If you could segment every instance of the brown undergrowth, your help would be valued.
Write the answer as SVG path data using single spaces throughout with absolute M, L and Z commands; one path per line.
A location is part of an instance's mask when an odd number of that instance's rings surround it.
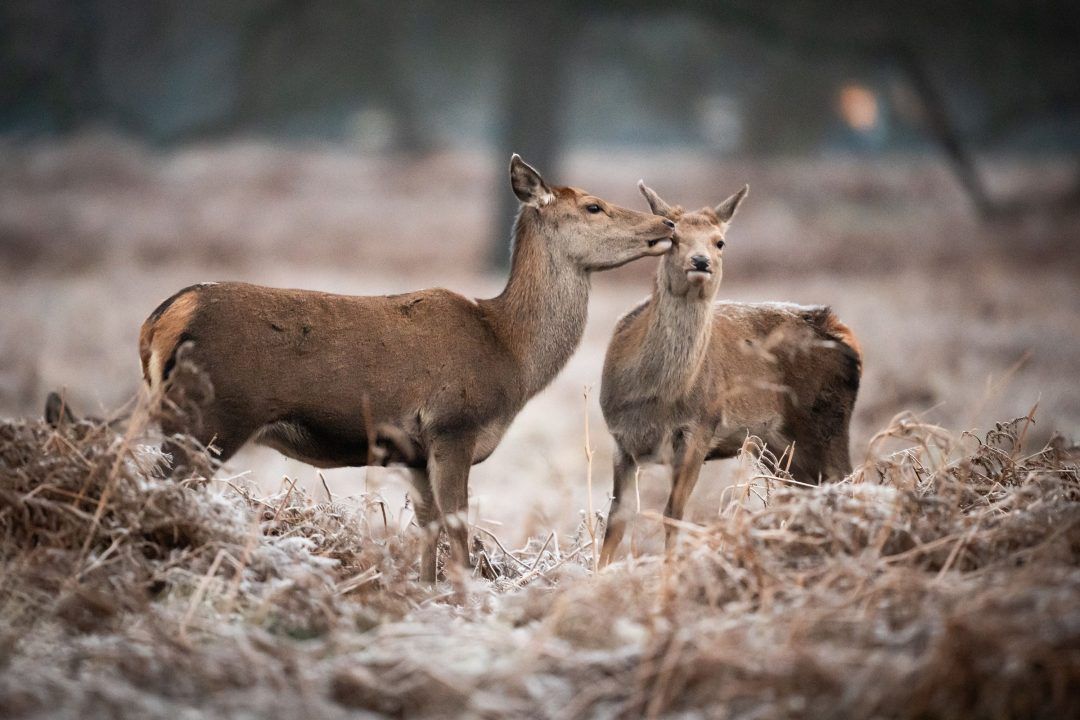
M 99 422 L 54 429 L 36 421 L 0 423 L 0 708 L 10 717 L 174 717 L 185 710 L 211 716 L 342 717 L 363 713 L 412 717 L 1063 717 L 1080 715 L 1080 467 L 1074 452 L 1057 438 L 1044 447 L 1025 447 L 1031 417 L 960 437 L 902 415 L 873 440 L 867 460 L 848 481 L 819 488 L 795 487 L 768 457 L 747 459 L 748 474 L 710 524 L 683 526 L 679 547 L 668 557 L 628 558 L 594 574 L 587 522 L 576 538 L 538 537 L 513 552 L 486 531 L 477 533 L 475 573 L 428 588 L 416 582 L 417 530 L 387 522 L 378 498 L 318 498 L 287 481 L 275 496 L 260 497 L 239 479 L 205 481 L 199 472 L 180 482 L 159 478 L 159 455 L 138 419 L 122 435 Z

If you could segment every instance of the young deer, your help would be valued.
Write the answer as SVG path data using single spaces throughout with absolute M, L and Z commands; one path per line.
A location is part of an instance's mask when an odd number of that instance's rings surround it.
M 212 383 L 212 395 L 190 423 L 163 422 L 165 433 L 184 432 L 218 448 L 224 462 L 250 439 L 317 467 L 372 465 L 371 447 L 391 435 L 390 457 L 412 467 L 416 515 L 422 527 L 435 529 L 422 551 L 420 579 L 435 581 L 438 529 L 447 530 L 455 563 L 468 563 L 467 491 L 470 466 L 487 458 L 526 401 L 546 386 L 563 367 L 581 339 L 586 319 L 591 274 L 669 250 L 675 221 L 618 207 L 580 189 L 548 185 L 537 172 L 514 154 L 510 164 L 511 185 L 522 205 L 515 225 L 510 276 L 504 291 L 493 299 L 473 300 L 440 288 L 398 295 L 361 297 L 262 287 L 240 283 L 207 283 L 183 289 L 162 303 L 144 323 L 139 340 L 143 374 L 153 390 L 180 392 L 167 381 L 180 360 L 193 363 Z
M 748 190 L 747 186 L 717 206 L 689 213 L 667 204 L 641 182 L 639 186 L 655 214 L 677 222 L 673 250 L 660 262 L 652 295 L 618 321 L 605 361 L 601 393 L 602 411 L 616 443 L 613 498 L 601 558 L 609 563 L 625 531 L 628 512 L 626 493 L 639 463 L 653 461 L 672 466 L 672 488 L 664 515 L 680 520 L 705 460 L 736 456 L 748 434 L 754 434 L 776 449 L 794 445 L 790 470 L 798 481 L 817 484 L 821 478 L 839 478 L 850 472 L 848 429 L 861 374 L 861 355 L 853 334 L 827 307 L 780 304 L 713 303 L 720 282 L 724 234 Z M 667 544 L 670 549 L 675 536 L 673 526 L 667 526 Z

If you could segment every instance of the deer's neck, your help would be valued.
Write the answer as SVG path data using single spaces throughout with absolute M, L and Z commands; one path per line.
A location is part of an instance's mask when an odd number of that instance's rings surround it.
M 658 278 L 645 319 L 646 330 L 639 356 L 637 380 L 642 388 L 648 388 L 650 393 L 660 397 L 681 397 L 692 390 L 692 385 L 705 359 L 712 332 L 713 301 L 711 297 L 703 298 L 694 293 L 689 296 L 676 296 L 664 287 L 663 278 Z
M 514 229 L 514 249 L 509 280 L 503 292 L 497 297 L 485 302 L 497 334 L 523 368 L 523 384 L 530 397 L 544 388 L 565 365 L 581 341 L 587 318 L 590 281 L 587 272 L 556 257 L 551 250 L 552 244 L 538 231 L 532 208 L 525 208 L 519 216 Z

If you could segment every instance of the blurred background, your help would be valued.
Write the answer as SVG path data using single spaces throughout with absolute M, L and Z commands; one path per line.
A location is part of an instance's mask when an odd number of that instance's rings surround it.
M 354 0 L 157 0 L 5 0 L 0 18 L 0 416 L 36 416 L 49 389 L 62 388 L 78 410 L 105 414 L 138 392 L 136 339 L 140 322 L 160 300 L 193 281 L 231 279 L 366 295 L 438 285 L 476 296 L 497 294 L 505 277 L 515 202 L 505 175 L 509 154 L 518 151 L 553 183 L 578 185 L 620 204 L 646 209 L 634 185 L 642 177 L 670 202 L 696 207 L 716 203 L 748 181 L 753 190 L 728 235 L 722 298 L 829 303 L 863 340 L 866 370 L 852 434 L 854 461 L 862 461 L 871 437 L 902 410 L 959 431 L 1026 414 L 1038 402 L 1036 439 L 1080 431 L 1080 5 L 1064 0 L 1009 2 L 733 0 L 710 2 L 366 2 Z M 525 409 L 493 457 L 473 472 L 473 519 L 516 538 L 542 527 L 572 528 L 585 501 L 584 412 L 596 447 L 594 504 L 606 509 L 611 444 L 596 403 L 603 354 L 616 318 L 648 293 L 655 260 L 595 276 L 590 321 L 582 348 L 556 382 Z M 286 475 L 317 483 L 315 470 L 254 448 L 229 464 L 271 486 Z M 333 492 L 382 491 L 400 507 L 402 486 L 393 471 L 341 470 L 326 475 Z M 731 464 L 713 463 L 702 482 L 693 513 L 712 513 Z M 660 507 L 667 479 L 645 479 L 642 502 Z

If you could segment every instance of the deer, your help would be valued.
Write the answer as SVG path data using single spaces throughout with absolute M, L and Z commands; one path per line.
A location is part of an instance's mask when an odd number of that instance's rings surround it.
M 862 353 L 854 333 L 828 307 L 775 303 L 717 302 L 726 232 L 750 188 L 746 186 L 716 206 L 690 212 L 668 204 L 642 181 L 638 185 L 654 214 L 677 223 L 671 249 L 659 263 L 651 295 L 618 320 L 604 360 L 600 399 L 603 415 L 615 442 L 612 497 L 600 561 L 609 565 L 623 537 L 630 510 L 625 500 L 641 464 L 654 463 L 670 468 L 672 483 L 664 514 L 669 520 L 680 521 L 705 461 L 735 457 L 751 434 L 774 448 L 784 448 L 793 480 L 810 485 L 850 474 L 849 427 L 861 376 Z M 672 551 L 677 535 L 677 523 L 665 523 L 667 551 Z
M 161 303 L 143 323 L 138 343 L 143 376 L 152 393 L 180 393 L 170 378 L 181 362 L 190 362 L 206 376 L 212 389 L 198 412 L 183 420 L 161 419 L 164 434 L 183 433 L 216 450 L 216 461 L 224 463 L 249 441 L 268 446 L 290 457 L 321 468 L 371 465 L 374 445 L 382 445 L 384 463 L 392 460 L 411 468 L 410 492 L 418 525 L 428 531 L 420 556 L 420 580 L 436 582 L 438 533 L 447 533 L 454 568 L 463 569 L 470 563 L 467 516 L 469 468 L 490 456 L 517 413 L 558 374 L 578 347 L 586 325 L 591 274 L 670 250 L 675 221 L 621 207 L 579 188 L 550 184 L 515 153 L 509 167 L 511 187 L 521 204 L 514 225 L 510 274 L 502 293 L 490 299 L 474 299 L 440 288 L 383 296 L 350 296 L 306 290 L 273 288 L 237 282 L 204 283 L 182 289 Z

